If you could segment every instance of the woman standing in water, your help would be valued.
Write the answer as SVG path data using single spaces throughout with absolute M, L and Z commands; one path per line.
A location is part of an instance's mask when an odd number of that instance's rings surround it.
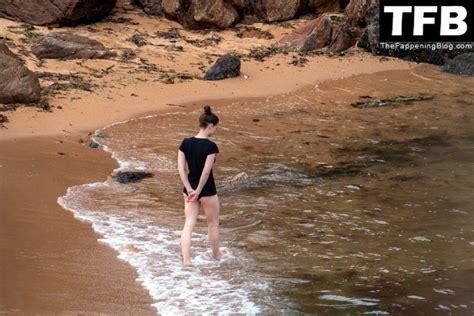
M 216 131 L 219 120 L 218 116 L 214 114 L 209 106 L 205 106 L 204 111 L 199 118 L 199 124 L 200 130 L 196 136 L 183 139 L 178 151 L 178 169 L 181 180 L 184 186 L 183 190 L 183 194 L 185 205 L 185 214 L 186 218 L 183 230 L 181 236 L 181 243 L 183 263 L 186 266 L 190 264 L 190 251 L 191 237 L 197 218 L 201 205 L 207 218 L 208 230 L 208 236 L 212 251 L 212 257 L 217 260 L 221 258 L 222 254 L 219 248 L 219 236 L 218 232 L 219 218 L 219 212 L 220 208 L 212 168 L 219 150 L 217 145 L 209 139 Z M 185 168 L 186 162 L 189 170 L 189 175 L 186 175 Z

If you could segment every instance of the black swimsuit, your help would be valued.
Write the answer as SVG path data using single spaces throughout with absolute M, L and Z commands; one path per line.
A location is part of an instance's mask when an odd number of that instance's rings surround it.
M 185 155 L 189 170 L 188 179 L 192 188 L 196 190 L 206 161 L 207 155 L 219 152 L 218 146 L 212 141 L 207 138 L 198 138 L 194 137 L 184 138 L 179 148 Z M 201 192 L 198 197 L 198 201 L 203 196 L 211 196 L 217 194 L 213 173 L 211 169 L 208 179 Z M 183 186 L 183 192 L 188 195 L 186 188 Z

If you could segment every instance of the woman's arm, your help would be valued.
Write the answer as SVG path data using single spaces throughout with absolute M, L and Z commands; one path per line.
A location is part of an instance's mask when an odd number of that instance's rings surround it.
M 198 186 L 195 191 L 196 191 L 196 196 L 197 196 L 201 193 L 204 186 L 207 181 L 214 163 L 216 154 L 214 153 L 215 154 L 211 154 L 207 155 L 206 161 L 202 172 L 200 178 Z
M 189 194 L 193 189 L 190 184 L 185 170 L 186 162 L 185 153 L 180 150 L 178 150 L 178 170 L 180 177 L 180 178 L 188 193 Z

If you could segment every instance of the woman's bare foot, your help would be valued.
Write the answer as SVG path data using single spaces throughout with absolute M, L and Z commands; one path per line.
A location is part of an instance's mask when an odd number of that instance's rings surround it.
M 183 261 L 183 267 L 188 267 L 192 264 L 191 263 L 190 261 Z
M 222 252 L 220 250 L 219 253 L 216 255 L 214 255 L 213 253 L 212 258 L 216 260 L 220 260 L 222 256 Z
M 227 256 L 231 255 L 231 252 L 226 248 L 222 248 L 222 252 L 220 249 L 218 255 L 216 256 L 213 255 L 213 259 L 218 260 L 220 260 L 223 256 Z

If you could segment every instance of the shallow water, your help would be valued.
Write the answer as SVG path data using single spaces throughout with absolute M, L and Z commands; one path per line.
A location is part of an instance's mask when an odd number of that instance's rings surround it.
M 217 263 L 210 259 L 206 233 L 205 217 L 201 214 L 192 241 L 192 268 L 182 269 L 179 239 L 184 219 L 181 186 L 176 170 L 177 148 L 182 138 L 196 134 L 196 121 L 201 110 L 186 110 L 127 121 L 103 129 L 104 136 L 94 138 L 120 162 L 120 170 L 150 171 L 155 175 L 139 183 L 123 184 L 111 181 L 72 187 L 57 201 L 80 219 L 90 221 L 105 242 L 120 252 L 120 257 L 137 269 L 140 281 L 154 298 L 156 310 L 163 314 L 205 312 L 256 314 L 328 314 L 332 315 L 363 314 L 381 315 L 396 314 L 448 314 L 469 315 L 474 312 L 474 236 L 473 191 L 474 133 L 472 122 L 473 91 L 470 79 L 455 79 L 433 72 L 424 74 L 430 81 L 408 80 L 401 75 L 391 74 L 389 83 L 383 81 L 383 75 L 351 79 L 286 95 L 257 100 L 224 104 L 215 108 L 221 120 L 215 140 L 220 149 L 214 169 L 221 205 L 220 228 L 222 246 L 230 249 L 233 255 Z M 353 109 L 349 101 L 356 95 L 376 94 L 391 88 L 391 94 L 434 95 L 432 100 L 374 109 Z M 345 96 L 336 91 L 349 87 L 353 93 Z M 246 176 L 233 182 L 231 178 L 244 171 Z

